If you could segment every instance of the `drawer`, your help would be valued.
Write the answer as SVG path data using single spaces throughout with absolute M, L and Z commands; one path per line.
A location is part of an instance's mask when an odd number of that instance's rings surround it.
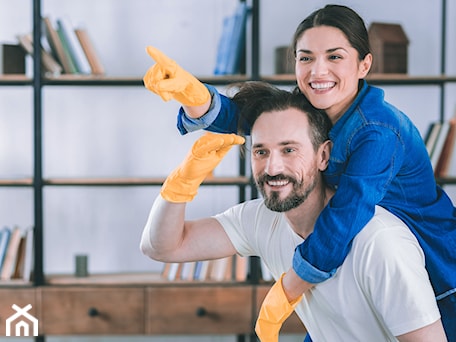
M 146 334 L 247 334 L 252 332 L 252 286 L 200 286 L 190 286 L 154 288 L 148 287 L 146 294 L 147 298 L 146 317 Z
M 41 322 L 44 334 L 57 335 L 68 335 L 89 334 L 93 335 L 102 334 L 114 335 L 119 334 L 144 334 L 144 288 L 112 287 L 42 287 L 41 292 Z
M 303 324 L 294 311 L 293 313 L 284 323 L 281 330 L 281 333 L 301 334 L 304 335 L 306 334 L 306 330 Z M 254 320 L 256 321 L 261 305 L 269 290 L 270 290 L 270 286 L 261 285 L 257 287 L 256 300 L 256 308 Z
M 33 288 L 0 288 L 0 322 L 2 322 L 0 330 L 0 336 L 6 336 L 6 331 L 7 319 L 11 318 L 9 325 L 11 329 L 11 336 L 17 336 L 15 330 L 16 323 L 20 322 L 22 319 L 29 327 L 29 335 L 33 335 L 33 324 L 39 324 L 39 315 L 38 317 L 39 310 L 36 299 L 36 290 Z M 15 303 L 20 309 L 24 309 L 26 306 L 31 305 L 31 309 L 20 311 L 22 310 L 17 311 L 12 307 Z M 23 336 L 23 329 L 19 334 Z

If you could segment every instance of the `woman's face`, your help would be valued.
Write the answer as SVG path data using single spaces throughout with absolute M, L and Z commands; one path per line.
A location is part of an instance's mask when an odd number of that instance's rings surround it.
M 328 26 L 319 26 L 306 30 L 298 40 L 296 46 L 296 64 L 295 69 L 298 86 L 312 104 L 317 108 L 325 110 L 334 124 L 342 116 L 355 98 L 358 90 L 358 81 L 366 76 L 372 63 L 372 55 L 368 54 L 363 61 L 359 61 L 357 50 L 351 46 L 344 33 L 339 29 Z

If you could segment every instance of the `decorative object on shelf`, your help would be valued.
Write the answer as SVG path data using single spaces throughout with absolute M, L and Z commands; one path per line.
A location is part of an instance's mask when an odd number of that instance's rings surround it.
M 275 49 L 275 74 L 293 74 L 294 76 L 295 70 L 295 61 L 293 53 L 289 46 L 280 46 Z
M 20 45 L 16 44 L 0 44 L 0 74 L 25 74 L 25 58 L 26 54 L 24 50 L 22 49 Z
M 75 276 L 78 277 L 86 277 L 89 275 L 88 270 L 88 255 L 82 254 L 78 254 L 80 255 L 75 255 Z
M 397 24 L 373 22 L 370 26 L 368 31 L 370 42 L 373 53 L 373 65 L 371 71 L 373 73 L 407 73 L 408 46 L 409 41 L 401 25 Z

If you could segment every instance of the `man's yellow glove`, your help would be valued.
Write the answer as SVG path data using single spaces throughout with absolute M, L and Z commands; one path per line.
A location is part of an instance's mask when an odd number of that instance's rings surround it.
M 285 274 L 285 272 L 278 281 L 271 287 L 262 304 L 255 328 L 256 333 L 261 342 L 278 342 L 279 333 L 283 323 L 292 313 L 297 304 L 302 300 L 302 296 L 290 303 L 285 295 L 282 284 L 282 280 Z
M 146 49 L 147 53 L 156 61 L 156 64 L 149 68 L 143 78 L 143 81 L 146 88 L 160 96 L 164 101 L 168 101 L 174 99 L 186 106 L 200 106 L 206 103 L 210 100 L 210 94 L 207 88 L 198 80 L 192 75 L 183 69 L 173 60 L 168 57 L 159 50 L 149 45 Z
M 165 200 L 176 203 L 190 202 L 194 197 L 200 185 L 204 180 L 214 169 L 233 146 L 242 144 L 246 141 L 243 137 L 233 134 L 216 134 L 208 132 L 196 141 L 184 160 L 179 167 L 174 170 L 167 178 L 164 183 L 161 190 L 161 195 Z

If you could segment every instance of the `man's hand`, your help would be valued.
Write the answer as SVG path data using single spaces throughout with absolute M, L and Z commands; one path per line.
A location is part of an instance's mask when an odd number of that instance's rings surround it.
M 283 323 L 292 313 L 297 304 L 299 303 L 303 296 L 299 296 L 297 299 L 290 303 L 287 298 L 284 291 L 282 282 L 285 275 L 285 272 L 281 277 L 272 287 L 266 296 L 262 304 L 255 328 L 257 335 L 261 342 L 278 342 L 279 333 Z
M 243 137 L 233 134 L 216 134 L 208 132 L 197 140 L 181 165 L 168 176 L 162 187 L 161 192 L 162 197 L 170 202 L 179 203 L 188 202 L 192 200 L 197 193 L 198 188 L 203 181 L 214 169 L 233 146 L 242 144 L 246 141 Z
M 156 61 L 156 64 L 149 68 L 143 78 L 143 81 L 146 88 L 160 96 L 164 101 L 168 101 L 172 99 L 176 100 L 185 106 L 200 106 L 210 101 L 210 94 L 207 88 L 198 80 L 192 75 L 183 69 L 173 60 L 168 57 L 159 50 L 149 45 L 146 50 L 150 57 Z

